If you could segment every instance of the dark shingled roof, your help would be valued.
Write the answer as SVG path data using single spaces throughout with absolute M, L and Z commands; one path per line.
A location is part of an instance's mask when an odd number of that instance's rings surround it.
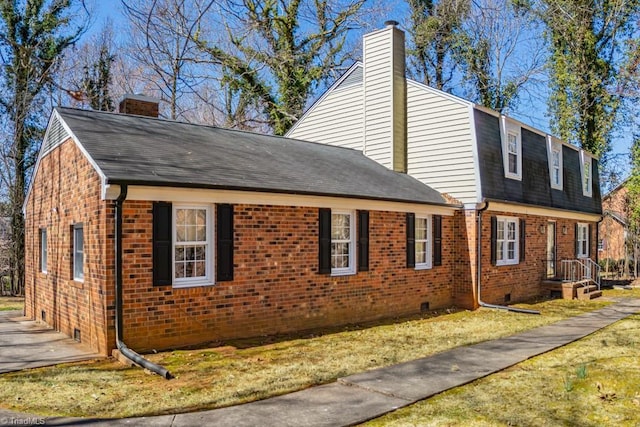
M 63 108 L 55 109 L 106 177 L 108 183 L 120 184 L 228 189 L 360 198 L 432 204 L 446 204 L 445 200 L 438 192 L 408 175 L 394 172 L 368 158 L 358 151 L 285 138 L 138 116 Z

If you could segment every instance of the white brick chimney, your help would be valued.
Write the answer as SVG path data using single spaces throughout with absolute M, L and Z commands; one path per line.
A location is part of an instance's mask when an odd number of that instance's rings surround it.
M 386 28 L 365 35 L 363 41 L 364 85 L 364 153 L 368 156 L 391 169 L 403 173 L 407 173 L 407 103 L 405 69 L 405 39 L 404 32 L 397 27 L 398 23 L 394 21 L 386 21 Z

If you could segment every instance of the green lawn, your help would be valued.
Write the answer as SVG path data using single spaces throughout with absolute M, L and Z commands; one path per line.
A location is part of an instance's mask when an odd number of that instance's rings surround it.
M 125 367 L 112 360 L 77 363 L 0 375 L 0 407 L 12 410 L 49 416 L 78 416 L 127 417 L 202 410 L 238 404 L 303 389 L 310 386 L 331 382 L 343 376 L 426 356 L 457 347 L 509 335 L 600 308 L 610 303 L 601 299 L 593 301 L 574 301 L 552 300 L 518 306 L 542 311 L 540 316 L 487 309 L 473 311 L 440 312 L 436 315 L 364 327 L 350 327 L 304 337 L 228 342 L 223 346 L 197 350 L 181 350 L 149 355 L 149 359 L 168 368 L 177 378 L 168 381 L 156 375 L 150 375 L 138 368 Z M 558 378 L 564 378 L 566 367 L 559 366 Z

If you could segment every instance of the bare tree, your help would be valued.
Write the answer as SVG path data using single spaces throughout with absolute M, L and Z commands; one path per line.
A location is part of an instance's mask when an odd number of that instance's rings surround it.
M 471 7 L 471 0 L 407 0 L 411 14 L 411 24 L 409 30 L 413 40 L 413 44 L 408 50 L 410 57 L 410 71 L 416 79 L 421 80 L 426 84 L 441 90 L 450 91 L 454 89 L 451 84 L 460 66 L 459 52 L 464 39 L 461 32 L 463 24 L 467 18 Z
M 597 155 L 605 155 L 610 149 L 611 138 L 619 119 L 618 115 L 621 99 L 618 89 L 621 64 L 626 59 L 623 50 L 625 42 L 637 38 L 632 33 L 632 23 L 638 20 L 640 5 L 639 0 L 538 0 L 530 1 L 534 9 L 545 22 L 551 51 L 549 66 L 551 77 L 551 94 L 549 98 L 549 105 L 553 130 L 563 138 Z M 633 60 L 629 64 L 633 69 Z
M 79 3 L 71 0 L 61 1 L 34 0 L 27 2 L 11 2 L 5 1 L 0 3 L 0 57 L 2 65 L 0 104 L 5 130 L 10 136 L 3 147 L 2 181 L 7 186 L 10 210 L 11 254 L 10 268 L 14 293 L 24 293 L 24 259 L 25 253 L 23 205 L 30 172 L 37 155 L 37 143 L 41 140 L 43 128 L 43 118 L 47 116 L 44 110 L 45 101 L 42 96 L 51 86 L 53 77 L 63 52 L 77 41 L 84 28 L 72 24 L 75 10 Z
M 107 21 L 99 32 L 86 41 L 71 48 L 71 54 L 67 55 L 62 59 L 55 84 L 57 88 L 57 104 L 85 108 L 89 107 L 96 110 L 114 111 L 116 96 L 119 92 L 114 93 L 113 79 L 114 75 L 114 67 L 120 57 L 115 53 L 121 49 L 116 43 L 116 39 L 111 21 Z
M 468 95 L 474 101 L 500 112 L 508 112 L 516 107 L 519 95 L 525 86 L 543 74 L 546 57 L 546 49 L 537 20 L 527 10 L 514 5 L 511 0 L 485 0 L 481 2 L 474 2 L 468 19 L 463 25 L 464 32 L 461 50 L 467 82 Z
M 193 41 L 202 31 L 202 18 L 212 6 L 212 2 L 201 0 L 122 0 L 123 9 L 129 23 L 130 33 L 129 55 L 143 70 L 145 79 L 152 84 L 153 92 L 168 104 L 170 119 L 185 118 L 185 113 L 189 108 L 189 103 L 181 103 L 190 95 L 198 95 L 198 87 L 207 77 L 198 66 L 202 54 Z
M 219 14 L 225 17 L 224 25 L 227 39 L 208 39 L 196 33 L 194 39 L 203 52 L 207 53 L 211 62 L 220 66 L 225 84 L 230 85 L 234 92 L 228 94 L 240 111 L 247 105 L 255 103 L 263 110 L 267 124 L 277 134 L 284 134 L 301 115 L 313 90 L 352 57 L 351 51 L 344 49 L 349 30 L 358 26 L 357 18 L 366 0 L 319 0 L 313 1 L 289 0 L 271 0 L 259 2 L 251 0 L 226 0 Z

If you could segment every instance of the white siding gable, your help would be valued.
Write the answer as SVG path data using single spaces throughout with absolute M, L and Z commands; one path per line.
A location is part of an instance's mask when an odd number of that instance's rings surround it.
M 472 104 L 410 80 L 407 86 L 408 144 L 408 173 L 440 192 L 447 193 L 464 203 L 475 203 L 478 197 L 472 125 Z
M 363 138 L 364 116 L 362 84 L 343 86 L 337 85 L 315 104 L 286 135 L 287 137 L 354 149 L 363 151 Z

